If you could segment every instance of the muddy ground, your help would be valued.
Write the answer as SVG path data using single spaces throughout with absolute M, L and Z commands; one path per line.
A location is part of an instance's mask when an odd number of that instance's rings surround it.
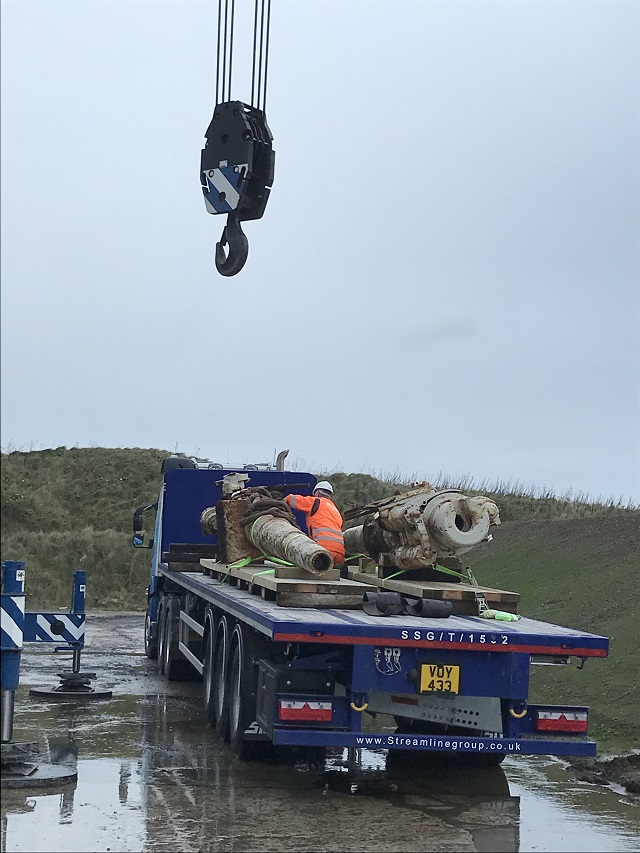
M 14 739 L 39 740 L 46 758 L 75 765 L 78 779 L 71 785 L 36 791 L 2 790 L 2 852 L 49 853 L 53 850 L 146 853 L 189 853 L 295 851 L 387 853 L 441 851 L 514 851 L 636 851 L 640 842 L 640 808 L 624 792 L 606 784 L 603 774 L 581 783 L 568 776 L 566 763 L 543 757 L 508 757 L 502 766 L 479 770 L 430 762 L 421 754 L 367 750 L 330 750 L 322 757 L 296 752 L 257 762 L 241 762 L 204 722 L 200 683 L 167 683 L 142 651 L 143 614 L 90 614 L 81 669 L 97 672 L 96 687 L 112 689 L 113 697 L 90 703 L 68 703 L 29 698 L 29 688 L 56 685 L 56 674 L 70 663 L 46 648 L 29 647 L 23 656 L 22 679 L 17 698 Z M 606 764 L 607 770 L 623 779 L 623 763 Z
M 640 753 L 635 753 L 609 758 L 598 758 L 594 759 L 582 758 L 573 758 L 570 763 L 571 770 L 577 779 L 595 784 L 606 785 L 613 783 L 621 786 L 631 795 L 640 797 Z

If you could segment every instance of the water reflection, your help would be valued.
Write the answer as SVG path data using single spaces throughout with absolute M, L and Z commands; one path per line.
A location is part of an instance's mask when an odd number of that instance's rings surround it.
M 70 824 L 73 818 L 74 800 L 74 795 L 77 785 L 77 780 L 60 783 L 52 782 L 43 790 L 39 788 L 29 789 L 30 788 L 2 790 L 2 810 L 0 848 L 1 853 L 5 853 L 9 850 L 31 850 L 34 840 L 34 826 L 39 821 L 20 822 L 24 827 L 23 838 L 17 840 L 12 836 L 15 828 L 15 817 L 25 815 L 31 815 L 42 801 L 47 799 L 56 804 L 57 818 L 60 824 Z M 12 832 L 11 843 L 8 842 L 10 825 Z
M 78 755 L 78 782 L 63 789 L 33 792 L 5 791 L 2 804 L 2 851 L 72 851 L 243 851 L 360 850 L 375 851 L 470 850 L 480 851 L 583 850 L 581 835 L 600 823 L 599 850 L 636 850 L 632 826 L 616 825 L 603 807 L 602 791 L 581 784 L 568 785 L 561 765 L 546 766 L 544 759 L 519 759 L 494 768 L 470 768 L 406 751 L 330 750 L 319 759 L 317 751 L 292 750 L 255 763 L 240 762 L 204 723 L 198 685 L 183 685 L 184 695 L 156 694 L 115 699 L 106 706 L 26 706 L 18 718 L 18 738 L 47 726 L 46 743 L 52 760 Z M 598 792 L 600 799 L 585 800 L 585 790 Z M 555 827 L 551 834 L 543 829 L 546 819 Z
M 410 752 L 345 750 L 335 756 L 328 756 L 326 778 L 330 778 L 330 786 L 358 795 L 389 796 L 402 799 L 402 806 L 435 811 L 449 823 L 463 827 L 469 832 L 476 851 L 519 851 L 520 798 L 511 794 L 508 780 L 501 767 L 481 769 L 452 765 L 438 756 L 435 762 L 426 761 L 425 756 Z
M 406 849 L 424 850 L 424 827 L 431 826 L 431 845 L 439 835 L 448 850 L 454 835 L 467 842 L 470 833 L 476 850 L 519 851 L 519 798 L 511 796 L 507 779 L 501 768 L 482 770 L 448 766 L 440 761 L 430 766 L 421 755 L 398 751 L 327 750 L 319 763 L 317 750 L 280 751 L 278 761 L 273 757 L 246 765 L 232 758 L 217 742 L 202 741 L 202 728 L 185 725 L 177 729 L 173 714 L 168 714 L 166 700 L 148 700 L 142 740 L 149 746 L 143 757 L 150 801 L 147 823 L 149 850 L 154 848 L 163 825 L 156 825 L 158 812 L 152 799 L 158 798 L 166 809 L 171 801 L 171 814 L 181 814 L 190 807 L 206 806 L 206 789 L 216 789 L 216 804 L 199 810 L 197 819 L 228 839 L 238 839 L 238 830 L 245 834 L 253 824 L 252 813 L 276 812 L 281 806 L 287 821 L 284 825 L 292 835 L 310 834 L 309 819 L 317 822 L 316 832 L 321 836 L 323 820 L 337 826 L 341 808 L 350 800 L 347 810 L 352 822 L 351 833 L 355 835 L 353 821 L 362 825 L 368 838 L 372 826 L 387 823 L 387 839 L 394 834 L 396 824 L 415 827 L 415 846 Z M 335 838 L 336 849 L 361 850 L 362 840 L 350 848 L 344 838 Z M 375 841 L 367 840 L 367 849 L 390 849 L 383 836 Z M 273 831 L 283 833 L 282 824 Z M 298 849 L 319 849 L 313 846 Z

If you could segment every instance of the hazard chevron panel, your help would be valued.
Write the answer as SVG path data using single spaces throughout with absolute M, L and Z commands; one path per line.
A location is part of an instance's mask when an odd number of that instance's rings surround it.
M 50 642 L 83 644 L 85 631 L 85 614 L 59 613 L 46 613 L 26 612 L 24 626 L 24 642 Z
M 23 634 L 25 598 L 24 595 L 14 596 L 4 595 L 3 593 L 2 598 L 1 621 L 1 648 L 4 650 L 18 649 L 22 647 L 23 639 Z
M 240 166 L 224 166 L 201 173 L 204 179 L 202 187 L 207 209 L 210 213 L 227 213 L 238 208 L 243 190 L 246 183 L 245 176 L 247 168 L 247 163 Z

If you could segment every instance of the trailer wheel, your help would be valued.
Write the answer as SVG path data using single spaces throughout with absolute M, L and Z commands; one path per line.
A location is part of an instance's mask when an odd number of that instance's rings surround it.
M 270 746 L 271 742 L 267 740 L 256 740 L 257 730 L 251 739 L 245 739 L 246 732 L 256 723 L 257 701 L 257 680 L 258 676 L 256 663 L 258 656 L 258 642 L 251 631 L 237 623 L 232 636 L 231 650 L 228 668 L 227 683 L 229 714 L 229 742 L 236 756 L 242 759 L 254 757 Z
M 458 758 L 460 762 L 466 766 L 478 768 L 485 768 L 499 766 L 504 760 L 507 754 L 501 753 L 487 753 L 480 754 L 458 753 Z
M 158 659 L 158 638 L 151 638 L 151 620 L 150 605 L 148 605 L 145 617 L 144 636 L 144 647 L 147 658 L 152 659 Z
M 165 656 L 164 647 L 166 641 L 165 630 L 166 600 L 163 596 L 159 605 L 158 614 L 158 651 L 157 660 L 159 673 L 163 675 L 165 670 L 164 667 Z
M 205 637 L 203 661 L 203 698 L 206 718 L 208 726 L 215 726 L 215 654 L 216 622 L 212 608 L 208 608 L 205 617 Z
M 229 736 L 229 709 L 227 683 L 228 651 L 229 647 L 229 618 L 224 614 L 219 621 L 217 628 L 215 641 L 213 671 L 214 701 L 214 714 L 216 731 L 221 739 L 228 742 Z
M 188 680 L 190 676 L 190 664 L 181 656 L 178 648 L 179 634 L 179 622 L 180 602 L 178 598 L 172 596 L 168 598 L 166 602 L 163 626 L 162 661 L 164 676 L 169 681 L 181 681 Z

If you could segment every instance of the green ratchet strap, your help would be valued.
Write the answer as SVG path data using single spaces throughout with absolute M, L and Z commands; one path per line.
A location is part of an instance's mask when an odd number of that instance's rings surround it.
M 248 565 L 252 562 L 252 558 L 247 557 L 228 565 L 226 571 L 220 571 L 223 575 L 222 579 L 218 582 L 221 584 L 226 582 L 228 578 L 232 576 L 232 572 L 234 568 L 241 568 Z
M 249 536 L 250 541 L 253 542 L 253 532 L 255 525 L 257 522 L 262 516 L 258 516 L 258 518 L 256 518 L 251 526 L 251 528 Z
M 283 559 L 278 558 L 268 554 L 264 554 L 259 557 L 254 559 L 265 559 L 287 567 L 293 567 L 294 564 Z
M 433 568 L 437 571 L 457 577 L 475 586 L 479 586 L 477 581 L 470 568 L 464 574 L 437 564 Z
M 232 569 L 241 568 L 248 566 L 252 563 L 259 560 L 268 560 L 287 567 L 292 567 L 295 565 L 287 561 L 265 553 L 264 553 L 256 557 L 247 557 L 239 560 L 227 566 L 227 570 L 224 574 L 224 577 L 221 583 L 225 582 L 228 577 L 232 576 Z M 271 569 L 265 571 L 259 572 L 254 575 L 273 574 L 275 569 Z
M 436 564 L 433 568 L 437 571 L 445 573 L 459 578 L 475 586 L 479 586 L 472 572 L 469 568 L 466 574 L 461 573 Z M 413 570 L 409 569 L 405 569 L 397 572 L 389 576 L 382 581 L 381 587 L 385 586 L 386 581 Z
M 445 567 L 437 564 L 432 567 L 437 571 L 448 574 L 457 577 L 466 581 L 470 580 L 467 575 Z
M 282 547 L 284 548 L 288 542 L 292 539 L 302 537 L 308 539 L 307 535 L 299 531 L 294 531 L 286 536 L 282 542 Z
M 467 571 L 470 584 L 474 586 L 479 586 L 479 584 L 472 571 L 471 568 L 468 568 Z
M 401 570 L 387 577 L 382 580 L 381 587 L 384 587 L 387 581 L 405 573 L 407 571 L 411 571 L 409 570 Z
M 228 570 L 235 568 L 240 568 L 244 567 L 248 565 L 252 562 L 254 558 L 247 557 L 230 564 L 227 566 Z

